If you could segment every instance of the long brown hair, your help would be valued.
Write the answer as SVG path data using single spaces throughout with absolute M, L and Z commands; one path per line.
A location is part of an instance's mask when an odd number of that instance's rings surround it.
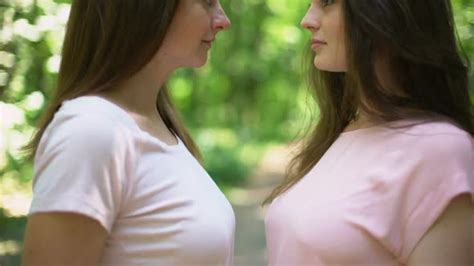
M 309 61 L 309 84 L 317 105 L 319 116 L 314 128 L 303 142 L 300 149 L 289 165 L 286 176 L 282 183 L 274 189 L 264 203 L 269 203 L 304 177 L 318 162 L 344 129 L 357 114 L 359 108 L 372 119 L 386 122 L 404 118 L 440 115 L 450 118 L 461 128 L 474 135 L 473 106 L 469 96 L 468 83 L 469 62 L 463 54 L 456 33 L 450 0 L 363 0 L 341 0 L 344 15 L 348 69 L 347 73 L 333 73 L 316 70 L 313 64 L 314 53 Z M 402 89 L 401 93 L 388 90 L 382 86 L 377 78 L 375 66 L 376 56 L 382 49 L 386 53 L 391 72 Z
M 62 50 L 62 59 L 59 72 L 57 88 L 44 113 L 40 120 L 37 131 L 32 140 L 25 148 L 31 155 L 35 153 L 43 133 L 63 101 L 89 94 L 100 92 L 114 88 L 117 84 L 132 76 L 142 69 L 152 58 L 161 46 L 170 23 L 174 16 L 179 0 L 168 0 L 164 1 L 150 0 L 73 0 Z M 200 159 L 199 151 L 182 122 L 172 102 L 167 87 L 163 86 L 160 90 L 156 105 L 159 112 L 168 128 L 179 136 L 191 152 Z

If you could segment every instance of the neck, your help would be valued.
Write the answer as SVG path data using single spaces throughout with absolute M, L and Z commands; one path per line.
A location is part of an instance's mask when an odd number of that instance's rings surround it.
M 128 79 L 121 83 L 114 89 L 101 93 L 104 96 L 115 102 L 131 113 L 150 118 L 158 116 L 158 112 L 156 105 L 158 95 L 161 89 L 165 84 L 168 77 L 175 69 L 162 67 L 161 64 L 158 68 L 155 64 L 150 63 L 137 73 Z
M 349 123 L 348 126 L 343 130 L 346 131 L 351 131 L 359 129 L 371 127 L 375 125 L 377 123 L 374 121 L 372 121 L 366 113 L 362 111 L 359 111 L 356 118 Z

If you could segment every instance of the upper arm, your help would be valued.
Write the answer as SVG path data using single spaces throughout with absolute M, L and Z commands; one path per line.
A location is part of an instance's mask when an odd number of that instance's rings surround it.
M 23 265 L 27 266 L 40 265 L 95 265 L 99 262 L 107 236 L 107 232 L 97 221 L 82 215 L 71 213 L 40 213 L 31 215 L 28 220 L 28 224 L 26 229 L 23 260 Z
M 472 266 L 474 263 L 474 208 L 469 194 L 464 194 L 453 199 L 443 213 L 423 237 L 408 258 L 407 266 L 422 265 L 427 265 Z

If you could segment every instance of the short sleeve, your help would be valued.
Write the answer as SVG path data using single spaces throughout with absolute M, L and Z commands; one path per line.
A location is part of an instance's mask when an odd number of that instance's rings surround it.
M 459 133 L 425 134 L 421 135 L 390 133 L 396 135 L 373 140 L 383 144 L 384 150 L 377 149 L 372 165 L 364 165 L 363 174 L 358 182 L 354 183 L 354 192 L 347 203 L 347 221 L 364 232 L 390 253 L 398 261 L 405 263 L 416 246 L 429 229 L 436 221 L 454 198 L 462 194 L 469 194 L 474 197 L 474 180 L 473 141 L 471 136 L 463 131 Z
M 405 199 L 400 206 L 401 220 L 401 238 L 400 261 L 405 262 L 423 236 L 442 214 L 453 198 L 462 194 L 470 194 L 472 200 L 474 197 L 474 163 L 473 140 L 469 135 L 448 134 L 434 137 L 419 147 L 419 154 L 424 155 L 413 175 L 406 180 L 404 190 L 407 194 Z
M 100 115 L 82 115 L 64 116 L 57 115 L 43 135 L 35 157 L 33 185 L 33 198 L 30 210 L 30 214 L 45 212 L 71 212 L 87 216 L 96 220 L 110 233 L 115 218 L 120 210 L 127 178 L 130 174 L 133 157 L 131 150 L 131 138 L 127 131 L 120 124 Z

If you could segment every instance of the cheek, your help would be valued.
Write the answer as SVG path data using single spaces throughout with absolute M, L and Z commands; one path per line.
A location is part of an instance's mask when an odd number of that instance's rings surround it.
M 344 44 L 344 43 L 343 39 L 336 49 L 334 57 L 335 57 L 335 63 L 338 69 L 342 70 L 346 70 L 347 68 L 347 57 L 346 48 Z
M 346 37 L 346 33 L 345 24 L 341 15 L 338 20 L 338 29 L 337 33 L 338 45 L 339 62 L 340 67 L 344 69 L 345 71 L 347 68 L 347 54 Z
M 345 31 L 343 23 L 336 19 L 332 28 L 337 30 L 334 31 L 332 36 L 333 44 L 330 54 L 333 61 L 333 66 L 335 71 L 347 71 L 347 59 Z
M 160 49 L 164 53 L 169 56 L 177 57 L 181 55 L 186 55 L 196 46 L 195 42 L 191 41 L 191 36 L 185 32 L 175 32 L 172 34 L 168 34 L 165 38 Z
M 317 69 L 332 72 L 343 72 L 347 71 L 346 55 L 344 49 L 340 49 L 337 46 L 333 47 L 328 47 L 320 53 L 315 55 L 314 64 Z
M 187 50 L 195 48 L 203 41 L 210 29 L 210 23 L 208 19 L 203 15 L 199 13 L 199 16 L 190 14 L 192 15 L 184 18 L 178 22 L 172 24 L 165 38 L 163 43 L 163 47 L 170 51 L 187 53 Z

